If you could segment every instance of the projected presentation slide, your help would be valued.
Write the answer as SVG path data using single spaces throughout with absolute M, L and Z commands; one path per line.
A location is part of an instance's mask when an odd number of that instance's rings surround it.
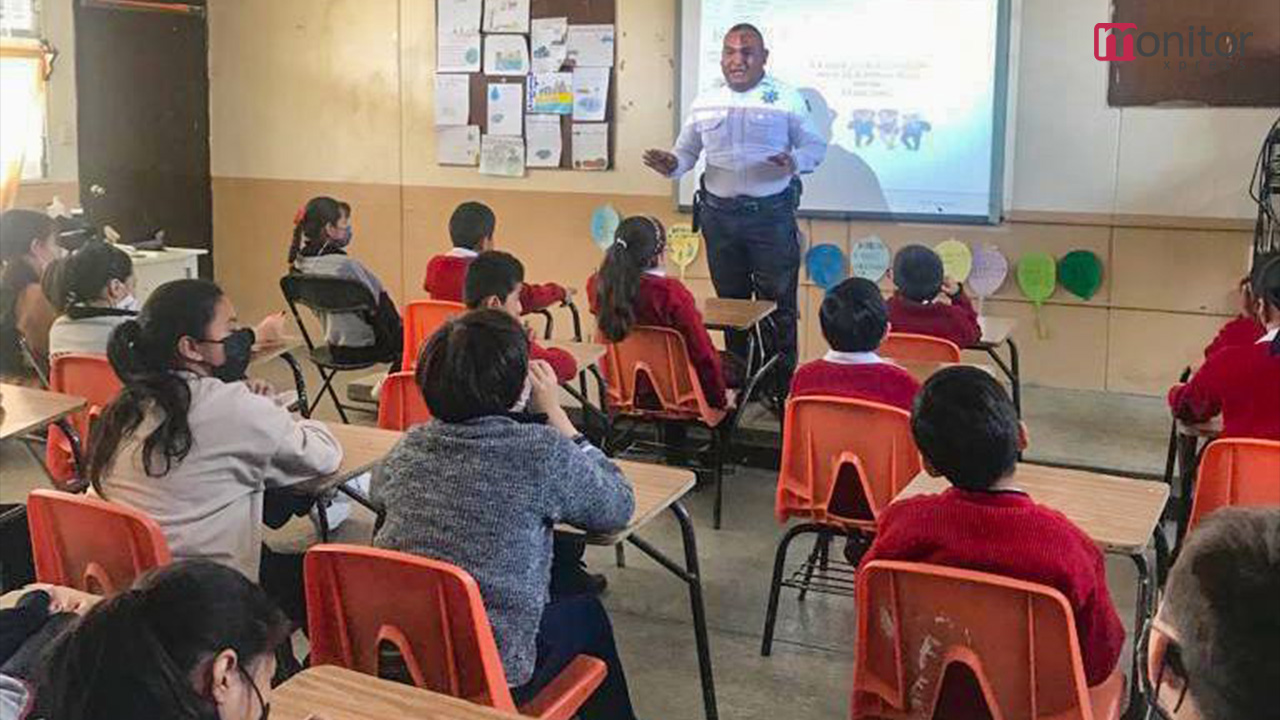
M 768 73 L 798 89 L 807 99 L 815 126 L 830 142 L 825 162 L 814 174 L 806 176 L 802 210 L 839 213 L 986 219 L 999 213 L 993 206 L 1002 179 L 992 170 L 1003 139 L 997 136 L 998 0 L 683 0 L 681 68 L 681 111 L 684 118 L 698 92 L 724 84 L 719 64 L 724 33 L 736 23 L 749 22 L 762 29 L 769 52 Z M 681 183 L 681 203 L 690 205 L 700 169 L 687 175 Z

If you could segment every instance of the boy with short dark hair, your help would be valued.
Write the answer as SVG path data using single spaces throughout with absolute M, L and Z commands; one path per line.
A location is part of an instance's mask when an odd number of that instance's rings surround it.
M 499 309 L 518 319 L 522 314 L 521 294 L 524 287 L 524 269 L 522 263 L 512 255 L 504 252 L 491 250 L 482 253 L 470 264 L 465 277 L 463 298 L 468 309 Z M 558 382 L 562 384 L 573 380 L 578 375 L 578 368 L 572 355 L 559 348 L 544 348 L 537 343 L 532 329 L 528 329 L 530 360 L 543 360 L 549 363 L 555 372 Z
M 962 348 L 972 347 L 981 340 L 981 330 L 976 313 L 961 284 L 945 277 L 941 258 L 931 249 L 921 245 L 909 245 L 900 250 L 894 260 L 892 275 L 897 291 L 888 303 L 889 319 L 896 332 L 927 335 L 947 339 Z
M 488 206 L 479 202 L 469 201 L 458 205 L 450 219 L 449 228 L 453 249 L 447 253 L 433 257 L 427 266 L 423 287 L 434 300 L 460 302 L 464 301 L 464 285 L 468 267 L 480 253 L 493 249 L 496 226 L 496 216 Z M 554 305 L 567 302 L 573 291 L 553 283 L 543 284 L 525 284 L 522 288 L 520 298 L 524 313 L 538 312 Z
M 928 563 L 996 574 L 1052 587 L 1063 593 L 1072 607 L 1088 684 L 1094 687 L 1107 679 L 1115 669 L 1126 635 L 1109 596 L 1103 556 L 1091 539 L 1062 514 L 1037 503 L 1017 487 L 1016 472 L 1019 452 L 1026 447 L 1026 433 L 1004 388 L 986 372 L 978 368 L 959 366 L 942 370 L 928 380 L 917 398 L 911 429 L 926 471 L 933 476 L 945 476 L 954 487 L 940 494 L 915 497 L 893 503 L 880 515 L 875 541 L 862 561 L 891 560 Z
M 851 278 L 834 287 L 823 300 L 820 311 L 820 320 L 823 333 L 831 350 L 821 359 L 805 364 L 797 370 L 792 379 L 791 397 L 822 395 L 857 398 L 886 404 L 909 411 L 920 386 L 914 377 L 904 369 L 882 359 L 876 351 L 889 329 L 887 307 L 875 283 L 863 278 Z

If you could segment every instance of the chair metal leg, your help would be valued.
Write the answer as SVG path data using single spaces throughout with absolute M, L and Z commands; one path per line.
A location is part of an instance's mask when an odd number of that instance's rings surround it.
M 723 447 L 724 435 L 719 429 L 712 429 L 713 439 L 712 457 L 713 469 L 713 479 L 716 489 L 713 517 L 713 527 L 717 530 L 721 529 L 722 515 L 722 505 L 724 474 L 723 469 L 725 452 Z
M 333 379 L 337 376 L 337 371 L 331 371 L 326 375 L 322 369 L 320 373 L 324 381 L 323 385 L 317 396 L 316 404 L 311 407 L 312 412 L 318 405 L 320 400 L 326 393 L 330 396 L 341 419 L 344 424 L 350 424 L 343 405 L 340 400 L 332 384 Z M 308 418 L 311 413 L 309 412 L 305 414 Z
M 776 551 L 765 621 L 762 638 L 761 655 L 767 658 L 771 653 L 774 631 L 776 620 L 780 593 L 788 548 L 792 541 L 797 537 L 805 533 L 818 531 L 820 526 L 813 524 L 801 524 L 789 528 L 780 542 Z
M 804 584 L 800 589 L 798 599 L 801 603 L 805 600 L 809 589 L 809 585 L 816 567 L 824 573 L 827 571 L 829 558 L 829 548 L 832 537 L 830 531 L 820 531 L 815 539 L 813 548 L 808 558 L 805 569 Z
M 616 566 L 619 568 L 626 568 L 625 544 L 619 543 L 615 545 L 615 554 Z

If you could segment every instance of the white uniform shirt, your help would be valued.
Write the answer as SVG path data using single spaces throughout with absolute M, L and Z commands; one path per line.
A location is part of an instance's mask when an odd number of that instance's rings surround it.
M 795 90 L 767 75 L 748 92 L 735 92 L 726 85 L 704 92 L 696 99 L 672 150 L 680 162 L 670 177 L 677 178 L 694 168 L 701 153 L 706 152 L 705 187 L 711 193 L 720 197 L 764 197 L 784 192 L 794 176 L 788 169 L 767 162 L 769 157 L 784 152 L 792 153 L 798 175 L 812 172 L 824 160 L 827 144 L 811 122 L 807 100 Z

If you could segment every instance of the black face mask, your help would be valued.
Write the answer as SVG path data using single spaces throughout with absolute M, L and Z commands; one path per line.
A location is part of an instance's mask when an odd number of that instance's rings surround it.
M 1171 640 L 1168 645 L 1162 662 L 1155 678 L 1151 678 L 1147 672 L 1143 672 L 1145 696 L 1152 716 L 1158 720 L 1173 720 L 1173 714 L 1179 711 L 1186 699 L 1190 684 L 1187 672 L 1181 654 L 1181 648 Z M 1182 680 L 1182 689 L 1171 711 L 1160 705 L 1158 697 L 1166 672 L 1172 673 Z M 1148 646 L 1153 623 L 1149 620 L 1143 633 L 1137 650 L 1138 656 L 1145 660 L 1148 656 Z
M 201 342 L 224 345 L 224 361 L 222 365 L 210 367 L 212 376 L 225 382 L 235 382 L 245 379 L 255 341 L 255 334 L 252 329 L 245 328 L 234 331 L 221 340 L 205 340 Z

